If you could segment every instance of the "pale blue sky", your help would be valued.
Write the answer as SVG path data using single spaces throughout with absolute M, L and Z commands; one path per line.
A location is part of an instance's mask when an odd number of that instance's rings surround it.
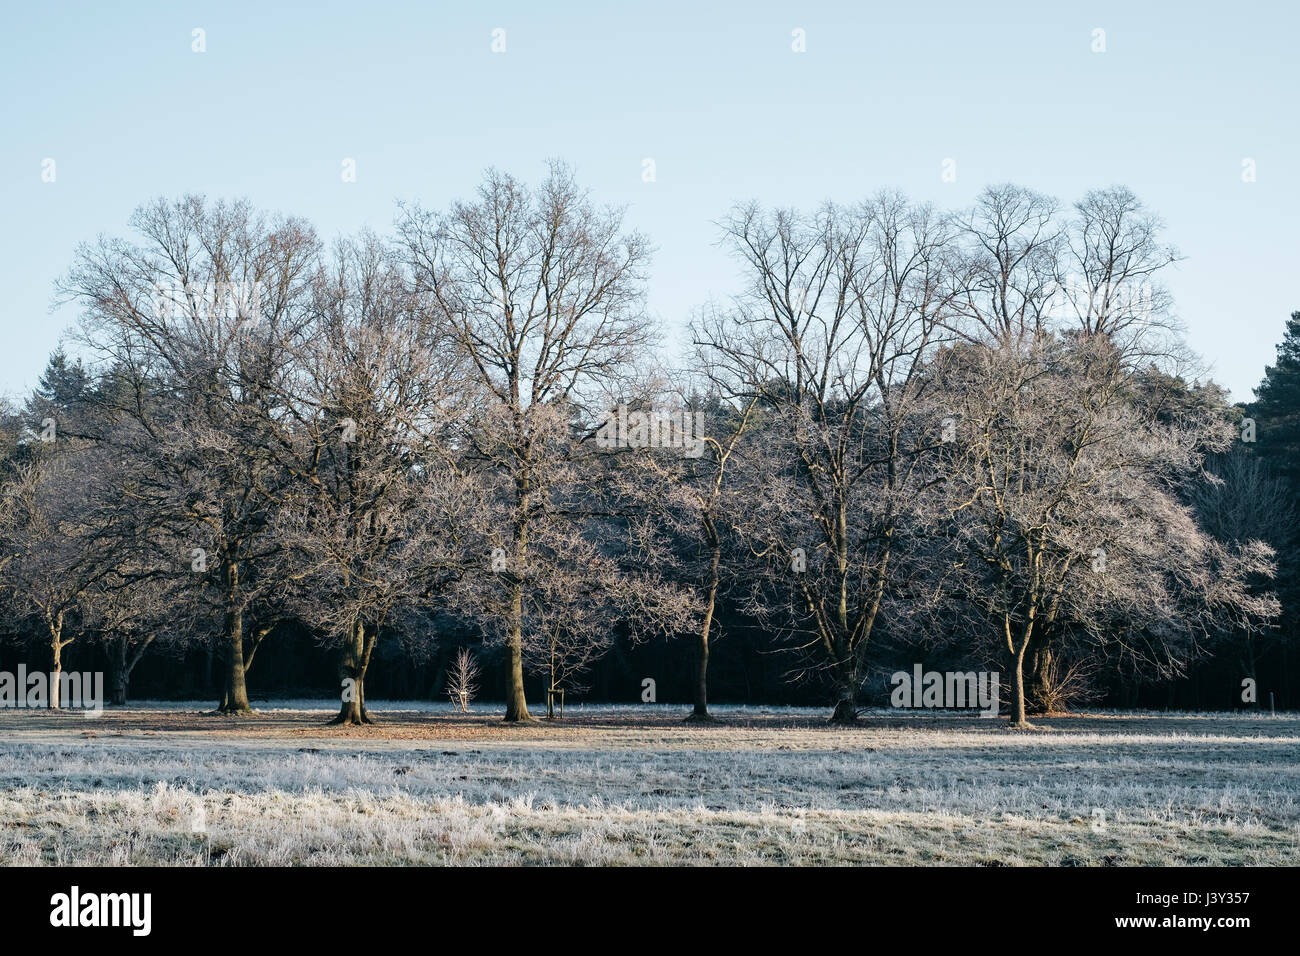
M 438 206 L 471 192 L 488 164 L 536 180 L 549 156 L 567 158 L 598 199 L 629 206 L 629 220 L 656 244 L 649 305 L 673 329 L 704 301 L 736 290 L 737 270 L 716 244 L 716 221 L 737 199 L 784 205 L 858 199 L 886 185 L 955 209 L 990 182 L 1015 181 L 1072 201 L 1090 187 L 1124 182 L 1162 214 L 1186 259 L 1169 278 L 1191 341 L 1237 398 L 1249 398 L 1292 310 L 1300 308 L 1300 146 L 1296 44 L 1300 15 L 1296 3 L 1204 4 L 1182 2 L 864 3 L 428 3 L 264 3 L 29 3 L 8 5 L 0 29 L 0 335 L 0 392 L 16 397 L 32 385 L 73 314 L 48 311 L 53 280 L 68 266 L 75 244 L 100 232 L 124 233 L 131 208 L 156 195 L 247 196 L 260 206 L 308 216 L 327 239 L 365 225 L 387 231 L 397 198 Z M 957 183 L 941 183 L 941 162 L 957 161 Z M 357 182 L 341 182 L 341 161 L 356 159 Z M 195 27 L 206 30 L 206 53 L 190 52 Z M 491 52 L 493 29 L 505 29 L 506 53 Z M 1091 52 L 1095 27 L 1106 30 L 1106 53 Z M 806 30 L 806 53 L 791 50 L 793 29 Z M 1256 161 L 1257 182 L 1242 183 L 1241 163 Z M 657 182 L 642 182 L 644 158 L 655 159 Z M 56 160 L 56 182 L 40 179 L 45 157 Z

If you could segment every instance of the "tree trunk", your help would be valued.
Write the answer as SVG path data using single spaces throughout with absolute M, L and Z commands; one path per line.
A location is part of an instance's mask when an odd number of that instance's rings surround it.
M 252 711 L 248 698 L 246 683 L 246 669 L 243 642 L 243 612 L 239 563 L 228 558 L 224 563 L 224 573 L 227 601 L 225 620 L 225 632 L 228 654 L 225 693 L 218 709 L 221 713 L 243 715 Z
M 1026 710 L 1035 714 L 1047 714 L 1052 710 L 1052 688 L 1050 684 L 1052 659 L 1052 650 L 1039 638 L 1035 638 L 1026 654 L 1030 661 L 1030 670 L 1026 690 Z
M 858 684 L 851 661 L 841 663 L 838 669 L 840 675 L 836 689 L 836 702 L 830 719 L 830 723 L 843 724 L 851 724 L 857 721 L 857 696 Z
M 241 607 L 235 606 L 228 609 L 226 616 L 226 632 L 228 648 L 228 656 L 225 695 L 219 708 L 220 712 L 230 714 L 250 714 L 252 709 L 248 699 L 243 644 L 243 616 Z
M 110 698 L 112 704 L 119 706 L 125 705 L 126 701 L 128 679 L 126 665 L 127 650 L 125 637 L 119 637 L 114 640 L 110 657 L 112 662 L 112 676 Z
M 61 630 L 61 624 L 51 626 L 53 662 L 49 692 L 49 708 L 54 709 L 60 709 L 60 694 L 61 654 L 63 645 L 60 640 Z
M 1027 722 L 1024 670 L 1024 664 L 1027 647 L 1029 642 L 1026 640 L 1021 642 L 1013 657 L 1013 705 L 1011 719 L 1011 726 L 1018 728 L 1028 728 L 1032 725 Z
M 508 570 L 511 575 L 507 627 L 507 696 L 505 722 L 526 722 L 532 720 L 527 707 L 523 673 L 522 650 L 523 584 L 528 555 L 528 509 L 530 505 L 529 482 L 525 474 L 516 480 L 517 507 L 518 517 L 515 524 L 514 535 L 515 552 L 511 557 L 516 566 Z
M 134 669 L 147 649 L 155 639 L 156 635 L 150 634 L 137 645 L 134 652 L 130 652 L 129 643 L 125 637 L 120 639 L 118 660 L 112 686 L 113 703 L 119 705 L 126 705 L 130 677 Z
M 357 619 L 342 649 L 340 663 L 340 676 L 344 691 L 339 714 L 328 724 L 358 726 L 373 723 L 365 707 L 364 680 L 377 632 L 372 628 L 368 642 L 366 626 L 363 621 Z
M 857 716 L 856 701 L 849 697 L 842 697 L 836 703 L 830 718 L 830 723 L 843 724 L 851 724 L 856 722 Z
M 705 612 L 699 634 L 693 712 L 686 720 L 704 722 L 711 722 L 713 718 L 708 714 L 707 703 L 708 690 L 707 679 L 710 631 L 714 613 L 719 580 L 720 547 L 715 544 L 712 548 L 706 598 Z
M 522 585 L 512 584 L 509 610 L 510 616 L 507 634 L 507 705 L 504 720 L 508 722 L 523 722 L 532 720 L 527 708 L 522 665 Z
M 1026 667 L 1025 676 L 1026 714 L 1034 713 L 1039 700 L 1043 675 L 1042 644 L 1039 634 L 1036 630 L 1031 639 L 1026 646 L 1024 658 Z

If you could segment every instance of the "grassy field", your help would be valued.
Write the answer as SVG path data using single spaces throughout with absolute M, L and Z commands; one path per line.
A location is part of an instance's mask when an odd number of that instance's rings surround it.
M 868 715 L 854 728 L 829 727 L 821 710 L 717 707 L 721 724 L 701 727 L 682 723 L 683 709 L 660 706 L 571 709 L 565 720 L 508 728 L 493 705 L 477 705 L 468 717 L 431 704 L 376 704 L 377 725 L 363 728 L 328 728 L 322 702 L 264 703 L 258 715 L 240 720 L 203 714 L 210 704 L 141 705 L 107 711 L 98 719 L 39 711 L 0 711 L 0 860 L 12 864 L 336 865 L 341 864 L 921 864 L 1089 866 L 1163 864 L 1294 865 L 1300 862 L 1300 718 L 1201 714 L 1090 714 L 1040 721 L 1037 732 L 1010 732 L 1002 721 L 892 712 Z

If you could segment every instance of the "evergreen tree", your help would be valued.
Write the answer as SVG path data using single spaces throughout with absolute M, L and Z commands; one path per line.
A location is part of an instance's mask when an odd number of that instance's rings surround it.
M 1293 488 L 1300 487 L 1300 311 L 1295 311 L 1289 318 L 1283 340 L 1277 347 L 1277 360 L 1275 365 L 1265 367 L 1265 377 L 1255 391 L 1255 402 L 1249 406 L 1248 413 L 1257 423 L 1255 450 L 1268 461 L 1275 473 L 1287 479 Z
M 87 401 L 91 395 L 93 384 L 89 375 L 80 360 L 70 361 L 61 347 L 52 354 L 36 387 L 26 403 L 25 416 L 29 436 L 40 435 L 42 441 L 50 441 L 55 434 L 74 437 L 84 437 L 83 412 Z
M 36 392 L 37 398 L 65 410 L 83 399 L 89 386 L 89 376 L 80 360 L 70 361 L 62 349 L 58 349 L 52 354 L 40 379 Z
M 1276 365 L 1266 366 L 1264 378 L 1255 390 L 1256 400 L 1246 411 L 1256 422 L 1256 442 L 1252 447 L 1267 464 L 1270 472 L 1282 478 L 1294 501 L 1295 490 L 1300 490 L 1300 311 L 1294 311 L 1288 320 L 1283 340 L 1278 346 Z M 1300 558 L 1297 553 L 1294 520 L 1287 515 L 1279 515 L 1270 541 L 1278 550 L 1278 574 L 1275 588 L 1282 603 L 1282 615 L 1278 625 L 1282 645 L 1293 645 L 1300 633 Z M 1280 685 L 1284 688 L 1290 686 L 1288 659 L 1284 653 L 1281 663 Z

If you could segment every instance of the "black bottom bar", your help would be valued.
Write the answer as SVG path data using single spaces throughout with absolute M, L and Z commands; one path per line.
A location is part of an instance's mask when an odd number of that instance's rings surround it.
M 1187 943 L 1192 937 L 1229 945 L 1245 942 L 1257 929 L 1290 937 L 1295 925 L 1294 869 L 1220 868 L 1112 869 L 752 869 L 738 870 L 664 869 L 547 869 L 511 873 L 490 869 L 324 869 L 0 869 L 0 885 L 11 941 L 32 938 L 154 946 L 237 949 L 240 945 L 377 943 L 386 936 L 378 927 L 398 923 L 444 950 L 454 936 L 496 949 L 506 927 L 515 927 L 523 945 L 557 921 L 572 930 L 567 949 L 579 953 L 609 948 L 609 929 L 659 938 L 668 946 L 690 925 L 692 941 L 701 941 L 697 929 L 734 943 L 745 936 L 769 939 L 776 923 L 796 931 L 845 933 L 862 939 L 864 952 L 892 939 L 925 948 L 1021 937 L 1027 946 L 1035 940 L 1145 939 Z M 115 921 L 117 926 L 71 925 Z

